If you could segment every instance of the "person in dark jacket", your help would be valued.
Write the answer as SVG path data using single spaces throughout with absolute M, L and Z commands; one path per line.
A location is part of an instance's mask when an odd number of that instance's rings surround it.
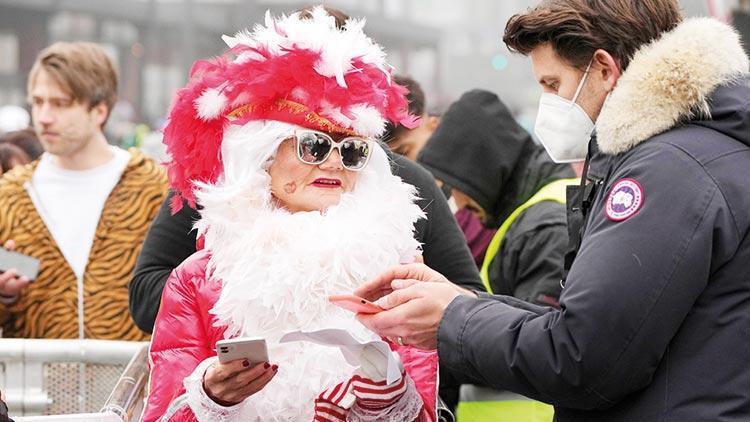
M 8 409 L 3 396 L 1 392 L 0 395 L 0 422 L 13 422 L 13 420 L 9 418 L 8 413 Z
M 557 180 L 572 178 L 574 174 L 570 165 L 553 163 L 542 146 L 535 144 L 528 133 L 518 125 L 508 109 L 496 94 L 482 90 L 473 90 L 464 94 L 449 107 L 437 129 L 419 155 L 418 161 L 438 179 L 452 187 L 452 194 L 459 208 L 468 208 L 478 216 L 486 227 L 499 228 L 508 220 L 507 232 L 499 234 L 500 247 L 487 253 L 485 257 L 489 287 L 494 293 L 514 296 L 540 305 L 557 306 L 560 289 L 561 270 L 567 241 L 564 187 L 561 201 L 547 200 L 539 202 L 514 215 L 513 221 L 508 221 L 513 212 L 529 200 L 545 186 Z
M 421 117 L 421 123 L 417 127 L 410 129 L 400 125 L 395 125 L 390 122 L 386 123 L 386 129 L 381 138 L 392 151 L 407 158 L 412 161 L 416 161 L 419 153 L 439 124 L 440 116 L 427 114 L 426 101 L 424 92 L 418 82 L 410 77 L 402 75 L 394 75 L 395 82 L 409 89 L 407 96 L 410 113 Z M 453 205 L 451 207 L 458 224 L 464 235 L 472 255 L 479 269 L 481 267 L 487 248 L 496 230 L 485 228 L 471 212 L 465 209 L 457 210 Z M 448 185 L 442 184 L 441 188 L 443 192 L 449 199 L 449 205 L 453 202 L 450 198 L 451 190 Z
M 364 285 L 356 293 L 376 300 L 377 288 L 389 285 L 397 289 L 378 302 L 390 310 L 359 319 L 384 336 L 400 336 L 404 343 L 438 348 L 441 362 L 459 374 L 554 404 L 556 421 L 750 421 L 750 375 L 746 353 L 750 344 L 750 175 L 750 63 L 735 30 L 716 20 L 700 18 L 683 21 L 677 0 L 553 0 L 510 19 L 504 39 L 513 50 L 531 54 L 535 75 L 546 91 L 539 117 L 565 137 L 556 144 L 544 135 L 541 140 L 561 159 L 577 157 L 589 147 L 587 184 L 568 201 L 573 248 L 559 310 L 534 306 L 506 296 L 474 295 L 457 288 L 422 264 L 397 268 Z M 566 100 L 565 114 L 549 114 L 543 103 L 559 104 Z M 578 108 L 590 118 L 591 127 L 569 123 L 585 121 Z

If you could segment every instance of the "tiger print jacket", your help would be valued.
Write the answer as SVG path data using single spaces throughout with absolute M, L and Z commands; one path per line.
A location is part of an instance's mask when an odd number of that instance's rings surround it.
M 165 170 L 137 149 L 130 149 L 131 158 L 120 179 L 106 201 L 99 220 L 82 283 L 83 327 L 84 338 L 116 340 L 145 340 L 149 337 L 135 326 L 128 311 L 128 284 L 147 229 L 165 197 L 167 189 Z M 13 238 L 18 252 L 39 258 L 41 262 L 39 276 L 21 294 L 18 300 L 10 305 L 0 304 L 0 320 L 3 337 L 71 339 L 79 337 L 79 296 L 77 279 L 34 206 L 24 185 L 31 180 L 37 162 L 7 172 L 0 180 L 0 243 Z

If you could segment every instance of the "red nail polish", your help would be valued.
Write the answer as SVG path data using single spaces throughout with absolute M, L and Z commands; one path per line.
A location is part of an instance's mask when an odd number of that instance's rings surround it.
M 273 365 L 272 368 L 272 369 L 275 373 L 278 369 L 278 365 Z
M 245 367 L 249 367 L 250 365 L 249 361 L 246 358 L 244 361 L 243 359 L 242 365 Z
M 264 364 L 264 369 L 268 369 L 270 366 L 271 365 L 267 362 L 265 363 Z

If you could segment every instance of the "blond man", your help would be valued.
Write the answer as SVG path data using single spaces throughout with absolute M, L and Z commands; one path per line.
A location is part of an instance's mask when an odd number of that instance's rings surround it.
M 38 55 L 28 78 L 28 98 L 31 106 L 33 126 L 46 152 L 38 160 L 5 174 L 0 181 L 0 240 L 5 246 L 40 260 L 39 274 L 34 281 L 9 269 L 0 275 L 0 319 L 5 337 L 47 338 L 84 338 L 141 340 L 147 337 L 133 325 L 127 311 L 127 284 L 145 233 L 166 193 L 164 170 L 137 150 L 126 151 L 109 145 L 102 131 L 117 97 L 117 75 L 112 62 L 101 47 L 94 43 L 54 43 Z

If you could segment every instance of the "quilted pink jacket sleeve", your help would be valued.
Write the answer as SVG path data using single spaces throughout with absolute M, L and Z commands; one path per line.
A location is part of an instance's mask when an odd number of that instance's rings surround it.
M 204 276 L 208 255 L 204 252 L 197 252 L 172 272 L 164 288 L 160 309 L 155 323 L 150 352 L 150 362 L 151 368 L 149 397 L 142 421 L 147 422 L 157 421 L 167 410 L 171 402 L 184 393 L 183 380 L 205 359 L 214 355 L 213 344 L 208 311 L 214 299 L 213 294 L 207 294 L 206 289 L 213 293 Z M 184 416 L 178 420 L 193 419 L 189 409 L 184 409 L 178 413 Z
M 391 348 L 399 354 L 403 363 L 404 368 L 413 381 L 424 405 L 418 422 L 428 422 L 437 421 L 438 374 L 438 364 L 439 364 L 437 352 L 433 350 L 424 350 L 409 346 L 400 346 L 390 343 Z

